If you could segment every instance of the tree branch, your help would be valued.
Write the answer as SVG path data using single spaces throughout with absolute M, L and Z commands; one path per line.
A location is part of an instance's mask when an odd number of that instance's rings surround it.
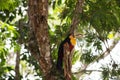
M 16 60 L 15 73 L 15 80 L 20 80 L 20 74 L 19 70 L 20 58 L 20 53 L 21 52 L 17 51 L 16 56 Z
M 15 80 L 20 80 L 20 72 L 19 68 L 20 60 L 20 47 L 22 46 L 18 46 L 17 49 L 16 55 L 16 59 L 15 72 Z M 21 25 L 21 21 L 19 21 L 18 24 L 20 36 L 18 40 L 18 45 L 22 44 L 23 40 L 22 41 L 22 36 L 21 33 L 22 35 L 22 30 L 23 26 Z
M 108 49 L 95 59 L 92 63 L 93 63 L 102 59 L 109 55 L 110 53 L 114 48 L 118 42 L 119 41 L 114 40 L 112 44 Z
M 78 74 L 82 75 L 83 74 L 87 71 L 86 68 L 90 65 L 96 62 L 97 61 L 98 61 L 104 58 L 109 55 L 111 51 L 112 51 L 119 41 L 118 40 L 114 40 L 112 44 L 106 51 L 101 54 L 103 55 L 98 56 L 92 63 L 88 64 L 86 64 L 84 68 L 81 70 L 77 72 L 73 73 L 74 74 Z
M 74 14 L 72 19 L 70 31 L 68 32 L 73 33 L 74 33 L 75 28 L 77 27 L 80 21 L 80 17 L 79 16 L 82 12 L 83 9 L 82 9 L 84 1 L 85 0 L 78 0 L 76 4 L 75 11 L 74 9 Z
M 83 73 L 88 72 L 90 73 L 94 71 L 95 72 L 102 72 L 102 70 L 84 70 L 80 71 Z M 74 74 L 79 74 L 81 72 L 74 72 Z
M 84 0 L 78 0 L 76 4 L 75 11 L 74 9 L 74 14 L 72 20 L 70 29 L 69 34 L 74 34 L 75 29 L 75 27 L 76 29 L 79 24 L 80 20 L 79 16 L 81 12 L 82 14 L 82 8 Z M 71 68 L 72 66 L 71 62 L 72 60 L 73 52 L 71 52 L 68 56 L 67 54 L 68 52 L 67 51 L 65 52 L 67 57 L 63 57 L 68 59 L 64 59 L 65 64 L 64 65 L 64 73 L 66 80 L 71 80 L 72 78 Z M 65 56 L 65 55 L 64 54 L 64 56 Z M 67 60 L 67 61 L 66 62 L 66 60 Z
M 65 44 L 64 45 L 64 54 L 63 52 L 64 56 L 63 58 L 64 68 L 64 75 L 66 80 L 72 80 L 72 76 L 71 69 L 72 65 L 71 61 L 72 61 L 70 56 L 71 54 L 70 50 L 69 49 L 69 44 L 67 43 Z

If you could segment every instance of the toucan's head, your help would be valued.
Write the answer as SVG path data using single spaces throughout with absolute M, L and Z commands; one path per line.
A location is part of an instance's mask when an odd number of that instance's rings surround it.
M 79 34 L 73 35 L 75 34 L 70 34 L 69 36 L 70 42 L 72 45 L 73 46 L 77 45 L 76 44 L 76 37 L 81 38 L 85 35 L 81 34 Z
M 69 35 L 70 42 L 72 45 L 73 46 L 77 45 L 76 44 L 76 39 L 74 35 L 72 34 Z

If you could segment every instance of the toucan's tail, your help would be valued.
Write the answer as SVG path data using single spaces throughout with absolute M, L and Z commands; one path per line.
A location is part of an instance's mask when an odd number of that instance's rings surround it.
M 60 45 L 58 52 L 57 65 L 56 66 L 58 70 L 62 70 L 63 62 L 63 47 L 64 46 Z

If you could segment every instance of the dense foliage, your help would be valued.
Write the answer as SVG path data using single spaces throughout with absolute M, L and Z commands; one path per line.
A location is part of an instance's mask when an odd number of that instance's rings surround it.
M 120 1 L 118 0 L 85 0 L 83 8 L 83 11 L 79 16 L 80 21 L 75 33 L 80 34 L 82 33 L 85 36 L 82 38 L 77 37 L 77 44 L 78 50 L 77 48 L 73 56 L 73 64 L 77 63 L 75 62 L 80 62 L 81 64 L 76 72 L 73 71 L 73 75 L 76 75 L 81 74 L 86 76 L 79 76 L 80 78 L 84 80 L 87 75 L 88 79 L 90 75 L 96 71 L 101 72 L 99 73 L 103 75 L 99 77 L 104 79 L 102 80 L 115 79 L 119 79 L 120 72 L 120 66 L 118 65 L 120 62 L 118 59 L 116 61 L 113 57 L 113 53 L 111 49 L 118 48 L 114 46 L 120 43 L 118 43 L 119 39 L 120 36 L 116 34 L 119 34 L 120 20 Z M 29 75 L 31 75 L 37 78 L 41 78 L 42 76 L 40 71 L 39 70 L 39 66 L 38 64 L 30 53 L 28 47 L 29 35 L 30 37 L 29 30 L 30 30 L 28 25 L 27 10 L 27 0 L 0 0 L 0 79 L 4 80 L 5 78 L 14 79 L 15 76 L 14 71 L 15 62 L 12 64 L 8 61 L 15 58 L 12 56 L 11 58 L 11 55 L 15 56 L 17 51 L 20 51 L 20 63 L 21 67 L 20 71 L 21 77 L 22 79 L 26 78 L 29 79 Z M 49 0 L 49 11 L 48 20 L 50 39 L 51 50 L 53 62 L 56 63 L 57 53 L 60 42 L 65 38 L 69 31 L 75 7 L 77 1 L 75 0 Z M 92 66 L 90 65 L 95 65 L 100 66 L 98 70 L 94 70 L 97 68 L 92 68 L 89 70 L 86 69 Z M 106 63 L 101 64 L 100 60 L 103 59 L 103 60 L 107 59 L 104 57 L 107 57 L 111 60 L 104 62 Z M 22 25 L 22 29 L 18 26 L 21 24 Z M 91 78 L 91 80 L 93 79 L 95 78 Z M 74 78 L 77 79 L 78 77 Z

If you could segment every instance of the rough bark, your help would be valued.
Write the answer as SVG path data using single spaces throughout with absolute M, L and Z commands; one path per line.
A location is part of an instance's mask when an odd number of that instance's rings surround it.
M 52 74 L 50 74 L 52 66 L 52 63 L 50 55 L 50 46 L 49 42 L 50 43 L 49 39 L 48 30 L 47 17 L 48 19 L 48 0 L 28 0 L 28 10 L 29 22 L 29 26 L 30 24 L 37 40 L 38 45 L 40 54 L 40 56 L 36 58 L 40 58 L 37 60 L 39 61 L 40 69 L 41 69 L 43 74 L 43 78 L 46 80 L 54 80 L 54 76 L 53 78 Z M 34 53 L 32 54 L 36 54 L 38 53 Z

